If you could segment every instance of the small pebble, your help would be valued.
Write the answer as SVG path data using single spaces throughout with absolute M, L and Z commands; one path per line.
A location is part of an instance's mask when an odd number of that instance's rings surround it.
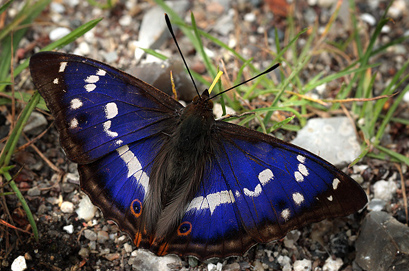
M 42 130 L 47 124 L 48 123 L 44 115 L 37 112 L 32 112 L 28 120 L 26 125 L 24 126 L 23 131 L 27 133 L 36 134 L 39 129 L 41 129 Z
M 360 15 L 361 20 L 367 23 L 372 26 L 374 26 L 376 24 L 376 20 L 374 16 L 368 13 L 364 13 Z
M 22 271 L 27 269 L 26 260 L 24 257 L 25 256 L 18 256 L 13 262 L 11 266 L 11 270 L 14 271 Z
M 97 235 L 97 239 L 98 243 L 105 243 L 109 238 L 109 236 L 107 232 L 105 231 L 101 231 L 103 230 L 99 231 Z
M 62 4 L 55 2 L 51 2 L 50 7 L 50 9 L 54 12 L 59 13 L 61 14 L 65 12 L 65 8 Z
M 36 186 L 32 188 L 27 191 L 27 195 L 33 197 L 40 196 L 41 192 L 37 186 Z
M 369 211 L 381 211 L 385 208 L 386 204 L 386 202 L 385 201 L 380 199 L 374 198 L 369 202 L 368 207 L 367 207 Z
M 96 241 L 95 240 L 91 240 L 88 245 L 88 247 L 92 250 L 96 250 Z
M 406 12 L 407 8 L 406 5 L 405 0 L 395 0 L 389 9 L 387 13 L 387 15 L 393 18 L 393 19 L 397 19 L 404 13 L 402 12 Z
M 127 26 L 131 25 L 132 21 L 132 17 L 129 15 L 125 15 L 123 16 L 118 20 L 120 21 L 118 21 L 121 26 Z
M 78 255 L 82 257 L 83 258 L 87 258 L 90 254 L 90 252 L 88 248 L 83 247 L 83 249 L 82 247 L 78 253 Z
M 244 20 L 248 22 L 254 22 L 256 19 L 256 17 L 254 13 L 248 13 L 244 15 Z
M 341 267 L 343 264 L 343 263 L 342 259 L 338 258 L 335 259 L 335 260 L 331 257 L 329 257 L 325 262 L 325 263 L 322 270 L 325 271 L 338 271 Z
M 84 196 L 84 197 L 80 202 L 78 206 L 80 208 L 76 209 L 76 211 L 77 214 L 79 219 L 83 219 L 88 222 L 89 221 L 94 218 L 97 208 L 92 204 L 88 196 Z
M 130 243 L 126 243 L 125 242 L 124 247 L 125 252 L 130 253 L 131 253 L 133 249 L 132 245 L 128 244 Z
M 233 264 L 228 264 L 224 266 L 223 266 L 222 270 L 225 271 L 238 271 L 242 270 L 240 264 L 238 263 L 231 263 Z
M 262 263 L 258 260 L 256 260 L 253 264 L 254 271 L 263 271 L 265 270 Z
M 73 225 L 67 225 L 63 227 L 63 230 L 70 234 L 72 234 L 74 232 L 74 228 Z
M 396 183 L 394 181 L 390 181 L 380 180 L 381 181 L 377 181 L 373 186 L 374 192 L 374 198 L 381 199 L 387 202 L 391 200 L 393 198 L 393 194 L 396 193 L 397 187 Z
M 302 260 L 298 260 L 294 262 L 293 269 L 295 271 L 311 271 L 312 266 L 312 262 L 310 260 L 304 259 Z
M 403 97 L 403 101 L 406 101 L 404 102 L 409 103 L 409 92 L 406 92 Z
M 74 204 L 71 202 L 65 201 L 61 204 L 60 208 L 63 213 L 70 213 L 74 212 Z
M 96 241 L 97 239 L 97 235 L 94 231 L 87 229 L 85 230 L 84 231 L 84 237 L 89 240 L 92 241 Z
M 120 254 L 116 252 L 117 253 L 113 253 L 107 254 L 104 256 L 107 260 L 112 261 L 120 258 Z
M 67 28 L 63 27 L 59 27 L 53 30 L 49 33 L 49 37 L 51 41 L 55 41 L 58 40 L 67 35 L 71 32 L 71 30 Z
M 103 56 L 105 60 L 107 63 L 111 63 L 115 62 L 118 58 L 117 52 L 116 51 L 112 51 L 108 53 L 103 53 Z
M 322 7 L 323 8 L 329 8 L 333 6 L 338 0 L 318 0 L 317 2 L 318 6 Z

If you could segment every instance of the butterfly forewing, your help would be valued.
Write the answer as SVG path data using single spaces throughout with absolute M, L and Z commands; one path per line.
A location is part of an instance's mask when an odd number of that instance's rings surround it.
M 185 250 L 199 257 L 224 257 L 243 253 L 257 243 L 266 243 L 284 237 L 288 231 L 323 219 L 348 215 L 363 208 L 367 202 L 367 195 L 356 182 L 333 166 L 310 152 L 261 133 L 228 123 L 218 122 L 215 137 L 224 139 L 219 141 L 220 147 L 216 153 L 212 165 L 208 165 L 208 173 L 203 181 L 202 187 L 190 204 L 181 223 L 184 232 L 178 231 L 176 238 L 166 246 L 166 250 L 158 253 L 177 253 Z
M 165 94 L 145 83 L 105 64 L 79 56 L 48 52 L 35 54 L 30 61 L 30 70 L 35 84 L 55 118 L 60 135 L 61 144 L 70 160 L 82 164 L 91 162 L 105 155 L 126 144 L 158 134 L 167 128 L 175 125 L 175 114 L 182 106 Z

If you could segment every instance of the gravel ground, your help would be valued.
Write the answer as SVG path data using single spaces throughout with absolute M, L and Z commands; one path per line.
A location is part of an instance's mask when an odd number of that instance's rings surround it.
M 79 219 L 75 211 L 84 195 L 79 189 L 76 165 L 66 159 L 59 146 L 57 133 L 48 114 L 42 112 L 34 117 L 41 123 L 26 134 L 33 139 L 47 128 L 48 132 L 35 142 L 35 147 L 56 167 L 55 171 L 32 147 L 21 150 L 13 157 L 13 164 L 24 166 L 15 180 L 26 198 L 36 218 L 41 238 L 38 244 L 27 234 L 2 227 L 0 233 L 2 265 L 0 269 L 8 270 L 18 256 L 24 256 L 29 270 L 156 270 L 163 261 L 137 251 L 126 234 L 122 233 L 115 224 L 103 218 L 102 213 L 98 210 L 90 221 Z M 274 49 L 273 39 L 276 29 L 282 48 L 288 43 L 288 23 L 284 17 L 290 7 L 294 9 L 296 29 L 300 30 L 318 23 L 321 32 L 328 21 L 337 1 L 325 0 L 296 1 L 296 5 L 283 5 L 284 0 L 225 1 L 218 2 L 198 1 L 187 2 L 186 11 L 182 12 L 182 18 L 190 22 L 190 10 L 194 12 L 198 26 L 232 47 L 246 58 L 253 58 L 253 64 L 261 69 L 270 65 L 274 58 L 267 52 Z M 141 39 L 139 31 L 142 20 L 155 3 L 138 1 L 119 1 L 115 7 L 105 10 L 92 6 L 86 1 L 62 1 L 53 1 L 30 29 L 21 44 L 18 52 L 22 59 L 48 44 L 54 36 L 65 32 L 62 27 L 75 28 L 92 19 L 105 17 L 92 31 L 60 51 L 79 53 L 131 72 L 140 60 L 135 59 L 135 49 Z M 314 224 L 291 232 L 282 240 L 265 245 L 257 245 L 242 257 L 229 258 L 221 261 L 224 270 L 312 270 L 302 268 L 309 265 L 315 270 L 360 270 L 355 261 L 355 242 L 364 213 Z M 397 190 L 391 192 L 393 196 L 383 208 L 401 222 L 406 223 L 405 211 L 403 206 L 401 181 L 396 166 L 389 162 L 366 158 L 352 170 L 363 179 L 363 186 L 371 198 L 373 194 L 373 184 L 380 180 L 388 180 L 396 185 Z M 345 59 L 327 49 L 313 56 L 311 63 L 303 72 L 304 83 L 322 71 L 328 74 L 336 72 L 356 58 L 356 48 L 349 46 L 344 51 Z M 379 94 L 407 56 L 408 42 L 392 47 L 371 63 L 381 63 L 374 86 L 374 95 Z M 409 1 L 395 1 L 394 9 L 390 13 L 392 20 L 383 31 L 378 43 L 383 44 L 407 33 Z M 374 30 L 374 23 L 380 19 L 388 1 L 363 1 L 356 1 L 362 39 L 368 43 L 368 33 Z M 408 128 L 399 124 L 391 124 L 384 143 L 405 155 L 408 148 Z M 332 42 L 348 39 L 351 33 L 348 9 L 342 9 L 340 15 L 327 39 Z M 209 56 L 216 61 L 222 58 L 231 77 L 237 73 L 240 63 L 224 50 L 204 40 Z M 179 33 L 178 39 L 190 67 L 198 73 L 207 74 L 200 57 L 186 37 Z M 201 262 L 186 258 L 180 261 L 170 258 L 171 268 L 178 270 L 219 270 L 218 261 Z M 6 196 L 2 206 L 6 203 L 15 223 L 19 228 L 26 229 L 28 224 L 22 209 L 14 196 Z M 28 90 L 33 89 L 28 70 L 16 79 L 16 84 Z M 168 38 L 158 48 L 166 55 L 177 55 L 173 41 Z M 328 85 L 323 97 L 330 97 L 340 82 L 336 81 Z M 399 111 L 399 117 L 408 117 L 408 107 L 406 103 Z M 280 131 L 280 135 L 289 141 L 295 134 Z M 21 5 L 17 1 L 9 12 L 9 16 Z M 297 42 L 300 48 L 307 37 L 307 33 Z M 1 219 L 9 221 L 4 210 L 0 210 Z M 1 106 L 3 115 L 7 115 L 9 107 Z M 164 20 L 162 16 L 148 19 L 153 21 Z M 407 167 L 403 165 L 403 176 L 407 178 Z M 409 182 L 403 182 L 408 190 Z M 288 53 L 287 60 L 293 57 Z

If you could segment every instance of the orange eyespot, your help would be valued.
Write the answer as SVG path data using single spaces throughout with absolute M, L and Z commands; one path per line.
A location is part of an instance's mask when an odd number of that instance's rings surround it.
M 131 211 L 135 217 L 139 217 L 141 215 L 142 209 L 142 204 L 140 200 L 136 199 L 131 202 L 131 206 L 130 207 Z
M 185 236 L 189 235 L 191 232 L 192 228 L 192 224 L 190 222 L 186 221 L 184 222 L 182 222 L 179 226 L 177 231 L 178 235 Z

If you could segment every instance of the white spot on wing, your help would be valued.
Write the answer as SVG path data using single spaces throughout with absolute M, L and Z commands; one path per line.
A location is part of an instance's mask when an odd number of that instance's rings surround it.
M 59 85 L 59 79 L 57 78 L 56 77 L 53 81 L 53 83 L 57 85 L 58 83 Z
M 292 197 L 294 201 L 297 205 L 301 205 L 299 204 L 303 203 L 304 199 L 304 197 L 301 193 L 297 192 L 295 193 L 293 193 Z
M 67 62 L 60 62 L 59 72 L 64 72 L 65 69 L 67 65 Z
M 106 71 L 105 71 L 101 69 L 99 69 L 96 74 L 96 75 L 101 76 L 105 76 L 106 75 Z
M 301 174 L 305 176 L 308 176 L 309 174 L 308 170 L 304 165 L 300 163 L 298 166 L 298 169 Z
M 142 170 L 142 166 L 140 162 L 134 154 L 129 148 L 128 145 L 123 145 L 125 146 L 122 146 L 116 150 L 118 153 L 120 157 L 125 163 L 128 169 L 128 173 L 127 176 L 128 178 L 132 176 L 135 177 L 142 186 L 144 188 L 145 194 L 145 196 L 147 192 L 149 187 L 149 178 L 146 173 Z
M 70 129 L 73 129 L 78 127 L 78 123 L 79 124 L 77 119 L 75 118 L 73 118 L 70 122 Z
M 299 171 L 295 171 L 294 176 L 297 182 L 301 182 L 304 181 L 304 177 Z
M 274 175 L 272 171 L 270 169 L 266 169 L 259 173 L 258 178 L 261 183 L 263 186 L 268 183 L 272 180 L 274 179 Z
M 289 209 L 287 208 L 288 209 L 284 209 L 281 213 L 282 218 L 286 221 L 289 219 L 291 213 Z
M 99 81 L 99 76 L 95 75 L 91 75 L 89 76 L 84 80 L 86 83 L 90 83 L 91 84 L 95 83 Z
M 117 137 L 118 135 L 118 133 L 116 132 L 110 131 L 111 125 L 111 121 L 106 121 L 105 123 L 104 121 L 103 127 L 106 134 L 111 137 Z
M 75 98 L 71 100 L 70 104 L 70 108 L 74 110 L 75 110 L 81 107 L 83 104 L 81 100 L 77 98 Z
M 305 157 L 301 155 L 297 155 L 297 160 L 301 163 L 305 163 L 306 157 Z
M 107 119 L 111 119 L 115 117 L 118 113 L 118 108 L 116 104 L 117 103 L 112 102 L 105 105 L 105 114 Z
M 333 189 L 336 190 L 340 182 L 338 178 L 335 178 L 332 183 Z
M 223 191 L 218 192 L 210 194 L 209 194 L 205 197 L 202 196 L 194 198 L 189 205 L 186 211 L 187 212 L 196 209 L 196 210 L 200 210 L 209 209 L 212 215 L 216 208 L 222 204 L 231 203 L 235 202 L 232 191 L 230 189 L 229 191 L 225 190 Z
M 256 197 L 260 195 L 262 191 L 261 185 L 259 183 L 254 189 L 254 191 L 252 191 L 246 188 L 243 189 L 244 194 L 247 196 L 252 197 Z
M 83 87 L 85 88 L 87 92 L 92 92 L 94 89 L 95 91 L 96 85 L 94 84 L 87 84 Z
M 333 201 L 333 199 L 332 195 L 326 198 L 330 201 Z

